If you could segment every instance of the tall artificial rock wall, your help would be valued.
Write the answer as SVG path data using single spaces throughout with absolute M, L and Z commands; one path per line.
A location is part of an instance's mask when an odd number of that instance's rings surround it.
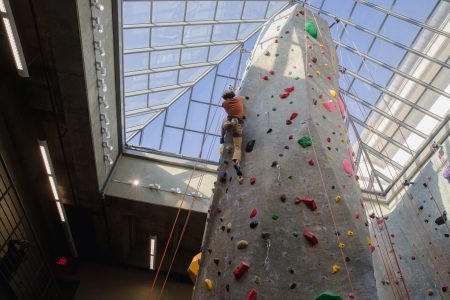
M 244 182 L 239 185 L 229 153 L 223 153 L 204 239 L 200 269 L 194 291 L 194 299 L 314 299 L 328 290 L 344 298 L 377 299 L 368 235 L 359 187 L 352 172 L 352 159 L 343 117 L 345 109 L 338 96 L 338 64 L 327 23 L 297 3 L 273 18 L 263 30 L 248 64 L 239 93 L 245 97 L 246 116 L 243 149 L 249 141 L 256 140 L 251 152 L 244 151 L 242 162 Z M 305 22 L 309 22 L 308 31 L 318 29 L 317 40 L 305 31 Z M 231 134 L 227 134 L 225 147 L 231 145 Z M 340 299 L 329 294 L 318 299 Z

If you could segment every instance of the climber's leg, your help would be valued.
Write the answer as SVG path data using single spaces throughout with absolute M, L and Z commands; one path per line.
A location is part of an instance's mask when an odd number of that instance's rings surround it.
M 233 129 L 233 125 L 232 122 L 226 119 L 225 119 L 222 125 L 221 132 L 221 136 L 220 143 L 223 144 L 224 142 L 225 134 L 227 130 Z

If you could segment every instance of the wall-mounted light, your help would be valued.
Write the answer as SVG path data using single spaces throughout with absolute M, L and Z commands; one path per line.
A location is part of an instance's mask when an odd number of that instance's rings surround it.
M 110 155 L 108 154 L 107 154 L 103 156 L 105 162 L 109 163 L 111 166 L 114 162 Z
M 98 51 L 100 56 L 104 57 L 106 53 L 105 52 L 103 46 L 102 48 L 102 44 L 101 41 L 94 41 L 94 49 Z
M 111 145 L 110 145 L 108 141 L 103 141 L 102 144 L 103 148 L 105 148 L 111 151 L 115 148 Z
M 111 137 L 108 128 L 104 127 L 101 127 L 101 133 L 104 137 L 105 138 L 109 139 Z
M 99 11 L 103 11 L 105 7 L 103 6 L 105 5 L 101 4 L 99 0 L 91 0 L 91 6 L 92 6 L 99 10 Z
M 101 23 L 100 17 L 93 17 L 92 20 L 92 25 L 93 29 L 96 29 L 99 33 L 103 33 L 103 29 L 104 29 L 103 25 Z
M 25 59 L 21 45 L 17 30 L 8 0 L 0 0 L 0 15 L 5 28 L 8 39 L 13 57 L 19 76 L 24 77 L 29 77 L 28 71 L 26 65 Z
M 103 121 L 105 125 L 109 125 L 110 123 L 108 116 L 104 113 L 100 113 L 100 120 L 102 123 Z
M 140 183 L 140 181 L 136 179 L 137 180 L 133 180 L 132 183 L 133 186 L 138 186 Z
M 109 104 L 106 99 L 106 96 L 98 96 L 98 100 L 99 104 L 103 105 L 105 109 L 108 109 L 109 108 Z
M 149 268 L 150 270 L 154 270 L 155 269 L 155 265 L 156 247 L 156 243 L 157 241 L 156 236 L 152 235 L 150 235 L 149 244 Z

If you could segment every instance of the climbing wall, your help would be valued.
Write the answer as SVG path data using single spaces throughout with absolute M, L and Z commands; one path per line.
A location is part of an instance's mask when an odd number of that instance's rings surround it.
M 243 159 L 241 163 L 244 175 L 243 184 L 238 182 L 229 153 L 225 150 L 222 156 L 205 233 L 199 272 L 194 291 L 194 299 L 342 299 L 349 297 L 357 299 L 377 299 L 367 229 L 358 185 L 353 172 L 352 157 L 344 124 L 345 108 L 338 95 L 337 61 L 327 23 L 298 4 L 290 7 L 268 23 L 261 34 L 248 64 L 239 93 L 245 97 L 246 118 L 244 128 Z M 224 149 L 231 146 L 231 134 L 227 134 Z

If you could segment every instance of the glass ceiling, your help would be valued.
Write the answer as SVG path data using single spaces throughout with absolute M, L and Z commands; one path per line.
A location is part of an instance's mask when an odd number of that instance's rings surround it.
M 450 38 L 450 4 L 448 0 L 310 0 L 308 5 L 330 24 L 340 63 L 340 91 L 351 115 L 347 122 L 363 188 L 382 192 L 389 190 L 406 169 L 410 166 L 433 139 L 433 134 L 449 122 L 450 100 L 450 73 L 449 68 Z M 248 57 L 255 43 L 259 30 L 270 17 L 290 5 L 289 1 L 123 1 L 122 21 L 123 45 L 123 107 L 126 147 L 218 162 L 219 156 L 219 123 L 225 117 L 220 105 L 220 93 L 228 86 L 238 86 Z

